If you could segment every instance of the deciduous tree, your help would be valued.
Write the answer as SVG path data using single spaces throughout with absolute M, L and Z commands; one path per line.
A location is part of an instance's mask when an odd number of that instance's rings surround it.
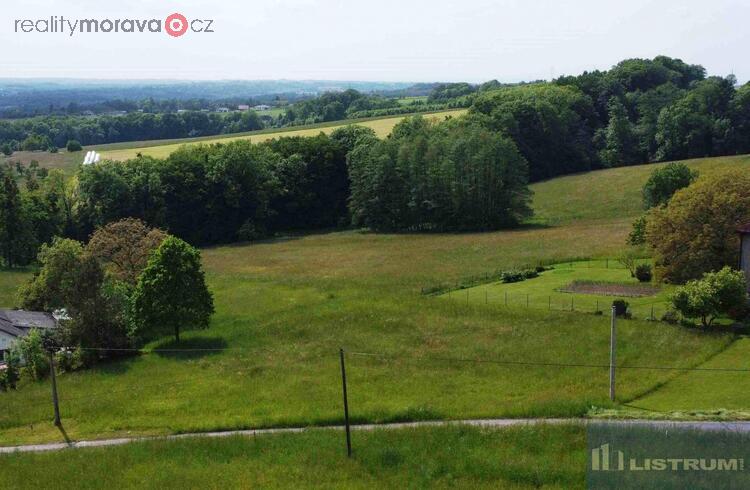
M 132 298 L 133 304 L 133 321 L 138 332 L 146 336 L 169 332 L 174 333 L 176 341 L 180 341 L 180 331 L 187 329 L 203 329 L 209 326 L 210 317 L 214 311 L 212 295 L 206 285 L 199 251 L 178 238 L 170 236 L 152 253 L 146 268 L 140 276 Z

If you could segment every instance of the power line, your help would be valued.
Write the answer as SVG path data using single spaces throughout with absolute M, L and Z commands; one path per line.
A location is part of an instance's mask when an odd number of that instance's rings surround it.
M 372 357 L 386 359 L 402 359 L 426 362 L 434 361 L 445 362 L 482 363 L 490 364 L 528 366 L 546 367 L 601 368 L 605 368 L 609 369 L 609 364 L 567 363 L 502 360 L 461 358 L 425 356 L 419 357 L 354 351 L 346 351 L 347 354 L 368 357 Z M 700 371 L 717 372 L 750 372 L 749 368 L 712 368 L 690 367 L 656 366 L 617 365 L 616 369 L 657 370 Z

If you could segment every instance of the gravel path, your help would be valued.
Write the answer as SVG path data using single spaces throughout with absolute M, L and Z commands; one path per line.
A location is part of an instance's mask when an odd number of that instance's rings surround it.
M 421 422 L 351 425 L 352 431 L 371 430 L 387 430 L 418 427 L 427 427 L 461 425 L 498 428 L 517 426 L 543 424 L 574 424 L 613 423 L 621 425 L 647 426 L 659 428 L 686 428 L 710 431 L 726 431 L 750 433 L 750 422 L 675 421 L 635 420 L 611 420 L 571 418 L 567 419 L 489 419 L 442 421 L 425 421 Z M 295 433 L 316 430 L 343 430 L 345 426 L 330 426 L 326 427 L 310 427 L 242 430 L 180 434 L 154 437 L 140 437 L 88 440 L 66 443 L 55 443 L 0 447 L 0 454 L 22 452 L 41 452 L 90 447 L 100 447 L 121 445 L 133 442 L 159 440 L 174 440 L 199 437 L 253 436 L 274 434 Z

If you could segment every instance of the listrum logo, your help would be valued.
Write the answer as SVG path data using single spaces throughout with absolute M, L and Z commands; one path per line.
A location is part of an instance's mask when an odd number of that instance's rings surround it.
M 189 19 L 181 13 L 172 13 L 163 20 L 156 18 L 112 18 L 67 18 L 63 15 L 54 15 L 46 18 L 34 19 L 14 19 L 14 32 L 19 33 L 49 33 L 66 34 L 71 37 L 77 34 L 100 33 L 165 33 L 172 37 L 181 37 L 189 31 L 195 33 L 214 33 L 213 25 L 215 20 L 197 18 Z

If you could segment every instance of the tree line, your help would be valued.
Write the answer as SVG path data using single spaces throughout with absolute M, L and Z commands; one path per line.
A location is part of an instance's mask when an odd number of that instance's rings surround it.
M 31 151 L 65 147 L 68 141 L 75 140 L 84 145 L 89 145 L 128 141 L 181 138 L 241 132 L 262 129 L 264 126 L 258 115 L 252 111 L 223 113 L 208 113 L 196 111 L 177 113 L 130 113 L 118 116 L 97 116 L 93 117 L 77 116 L 46 116 L 15 120 L 0 120 L 0 144 L 7 145 L 13 151 L 20 150 Z

